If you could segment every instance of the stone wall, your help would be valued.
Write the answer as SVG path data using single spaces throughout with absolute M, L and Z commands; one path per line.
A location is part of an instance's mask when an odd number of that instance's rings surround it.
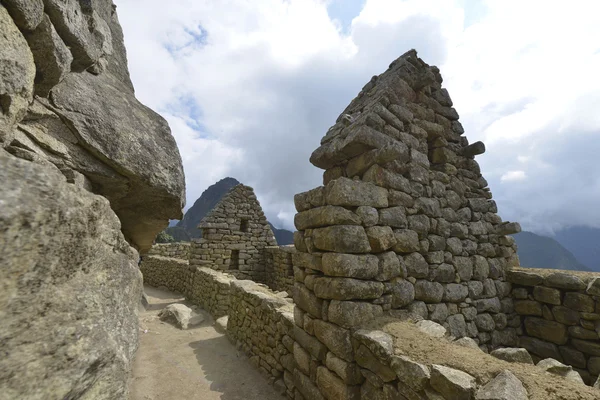
M 536 358 L 552 358 L 574 367 L 582 376 L 587 383 L 594 383 L 600 373 L 600 274 L 581 273 L 573 271 L 558 271 L 519 268 L 508 273 L 508 280 L 513 283 L 512 294 L 515 312 L 520 318 L 521 323 L 518 329 L 519 345 L 527 349 Z
M 318 367 L 316 371 L 316 384 L 323 396 L 316 394 L 304 398 L 317 399 L 370 399 L 487 400 L 519 400 L 536 399 L 589 400 L 598 399 L 598 390 L 583 385 L 580 378 L 569 367 L 548 361 L 541 362 L 534 366 L 527 354 L 513 348 L 511 352 L 484 354 L 472 340 L 465 338 L 454 341 L 452 337 L 445 336 L 444 328 L 434 323 L 424 320 L 416 322 L 385 318 L 371 323 L 368 327 L 354 331 L 352 335 L 352 345 L 357 363 L 357 368 L 349 368 L 348 364 L 327 353 L 326 367 Z M 355 386 L 346 385 L 343 379 L 360 384 Z
M 206 267 L 197 267 L 194 271 L 193 283 L 191 293 L 187 295 L 188 299 L 198 305 L 211 314 L 215 319 L 229 314 L 231 299 L 230 292 L 231 284 L 236 278 L 228 274 L 222 273 Z
M 283 292 L 275 293 L 264 285 L 248 280 L 238 280 L 233 276 L 210 268 L 190 266 L 186 261 L 158 256 L 148 256 L 143 259 L 140 267 L 144 277 L 144 282 L 152 286 L 164 286 L 171 290 L 181 293 L 191 302 L 198 305 L 216 318 L 227 316 L 227 336 L 235 345 L 249 356 L 251 361 L 270 381 L 282 394 L 287 392 L 293 398 L 294 390 L 292 373 L 294 368 L 293 357 L 293 329 L 294 323 L 292 299 Z
M 154 244 L 147 254 L 149 255 L 166 257 L 171 258 L 175 258 L 185 260 L 189 260 L 190 253 L 191 243 L 187 242 L 178 242 L 176 243 L 160 243 Z
M 482 143 L 469 144 L 447 92 L 441 85 L 442 79 L 437 68 L 428 66 L 411 50 L 392 63 L 385 73 L 371 80 L 331 127 L 310 159 L 315 166 L 324 169 L 323 186 L 296 195 L 295 243 L 298 253 L 294 255 L 296 322 L 310 338 L 310 346 L 325 345 L 328 350 L 352 365 L 356 362 L 353 349 L 338 344 L 350 342 L 351 329 L 390 310 L 406 309 L 427 319 L 440 322 L 455 337 L 471 336 L 485 351 L 501 346 L 516 346 L 518 319 L 508 320 L 512 311 L 511 284 L 505 281 L 505 271 L 518 262 L 513 238 L 505 235 L 521 230 L 518 224 L 502 222 L 474 156 L 485 151 Z M 314 383 L 314 377 L 298 370 L 299 380 Z M 323 354 L 314 354 L 316 364 L 327 368 Z M 310 399 L 312 389 L 301 393 Z
M 227 327 L 227 334 L 233 342 L 249 356 L 251 361 L 270 381 L 282 393 L 287 392 L 291 398 L 294 391 L 293 376 L 293 307 L 291 298 L 283 297 L 274 293 L 262 285 L 246 280 L 232 280 L 230 294 L 230 306 Z
M 191 266 L 204 266 L 229 273 L 240 279 L 249 279 L 259 282 L 265 282 L 265 247 L 277 245 L 272 231 L 252 188 L 241 184 L 231 189 L 200 223 L 199 227 L 202 231 L 202 238 L 193 240 L 190 259 Z
M 265 282 L 273 291 L 285 291 L 291 295 L 293 293 L 294 281 L 293 266 L 292 255 L 297 252 L 293 244 L 288 246 L 270 247 L 265 247 Z

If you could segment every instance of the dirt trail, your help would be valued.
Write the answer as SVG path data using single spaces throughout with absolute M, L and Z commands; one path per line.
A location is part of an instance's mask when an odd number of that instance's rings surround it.
M 181 330 L 158 319 L 157 315 L 161 309 L 172 303 L 183 302 L 183 298 L 175 293 L 146 286 L 145 290 L 150 304 L 147 311 L 140 311 L 140 346 L 136 355 L 130 387 L 130 400 L 211 400 L 215 399 L 228 400 L 279 400 L 283 399 L 260 373 L 251 365 L 246 357 L 238 353 L 226 337 L 214 329 L 212 319 L 207 312 L 198 309 L 205 317 L 204 322 L 187 330 Z

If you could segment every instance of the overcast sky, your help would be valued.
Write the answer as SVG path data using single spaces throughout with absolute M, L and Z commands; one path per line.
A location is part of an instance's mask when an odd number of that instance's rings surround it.
M 510 0 L 481 1 L 456 0 L 170 0 L 115 0 L 127 47 L 130 72 L 139 99 L 168 119 L 183 159 L 187 189 L 187 210 L 208 186 L 228 175 L 254 188 L 269 219 L 275 226 L 293 230 L 293 194 L 321 185 L 322 172 L 307 161 L 324 133 L 371 76 L 381 74 L 394 59 L 414 47 L 425 62 L 439 67 L 470 142 L 485 141 L 487 153 L 477 157 L 504 220 L 520 221 L 524 229 L 546 234 L 569 225 L 600 226 L 600 36 L 600 1 Z

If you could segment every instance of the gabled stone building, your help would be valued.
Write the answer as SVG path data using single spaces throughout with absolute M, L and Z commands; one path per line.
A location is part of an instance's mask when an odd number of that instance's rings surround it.
M 278 245 L 262 209 L 252 188 L 243 184 L 239 184 L 232 188 L 200 223 L 198 228 L 202 230 L 202 238 L 193 240 L 190 264 L 194 266 L 206 266 L 210 268 L 225 271 L 240 279 L 251 279 L 258 282 L 265 282 L 265 247 Z

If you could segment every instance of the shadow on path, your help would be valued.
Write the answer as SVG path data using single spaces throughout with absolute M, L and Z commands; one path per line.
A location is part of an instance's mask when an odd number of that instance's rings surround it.
M 285 398 L 277 393 L 268 383 L 268 379 L 264 376 L 251 364 L 246 356 L 242 355 L 238 356 L 234 346 L 224 335 L 213 338 L 191 342 L 189 345 L 193 350 L 198 362 L 205 374 L 206 379 L 210 382 L 210 389 L 222 393 L 220 399 L 225 400 L 280 400 Z

